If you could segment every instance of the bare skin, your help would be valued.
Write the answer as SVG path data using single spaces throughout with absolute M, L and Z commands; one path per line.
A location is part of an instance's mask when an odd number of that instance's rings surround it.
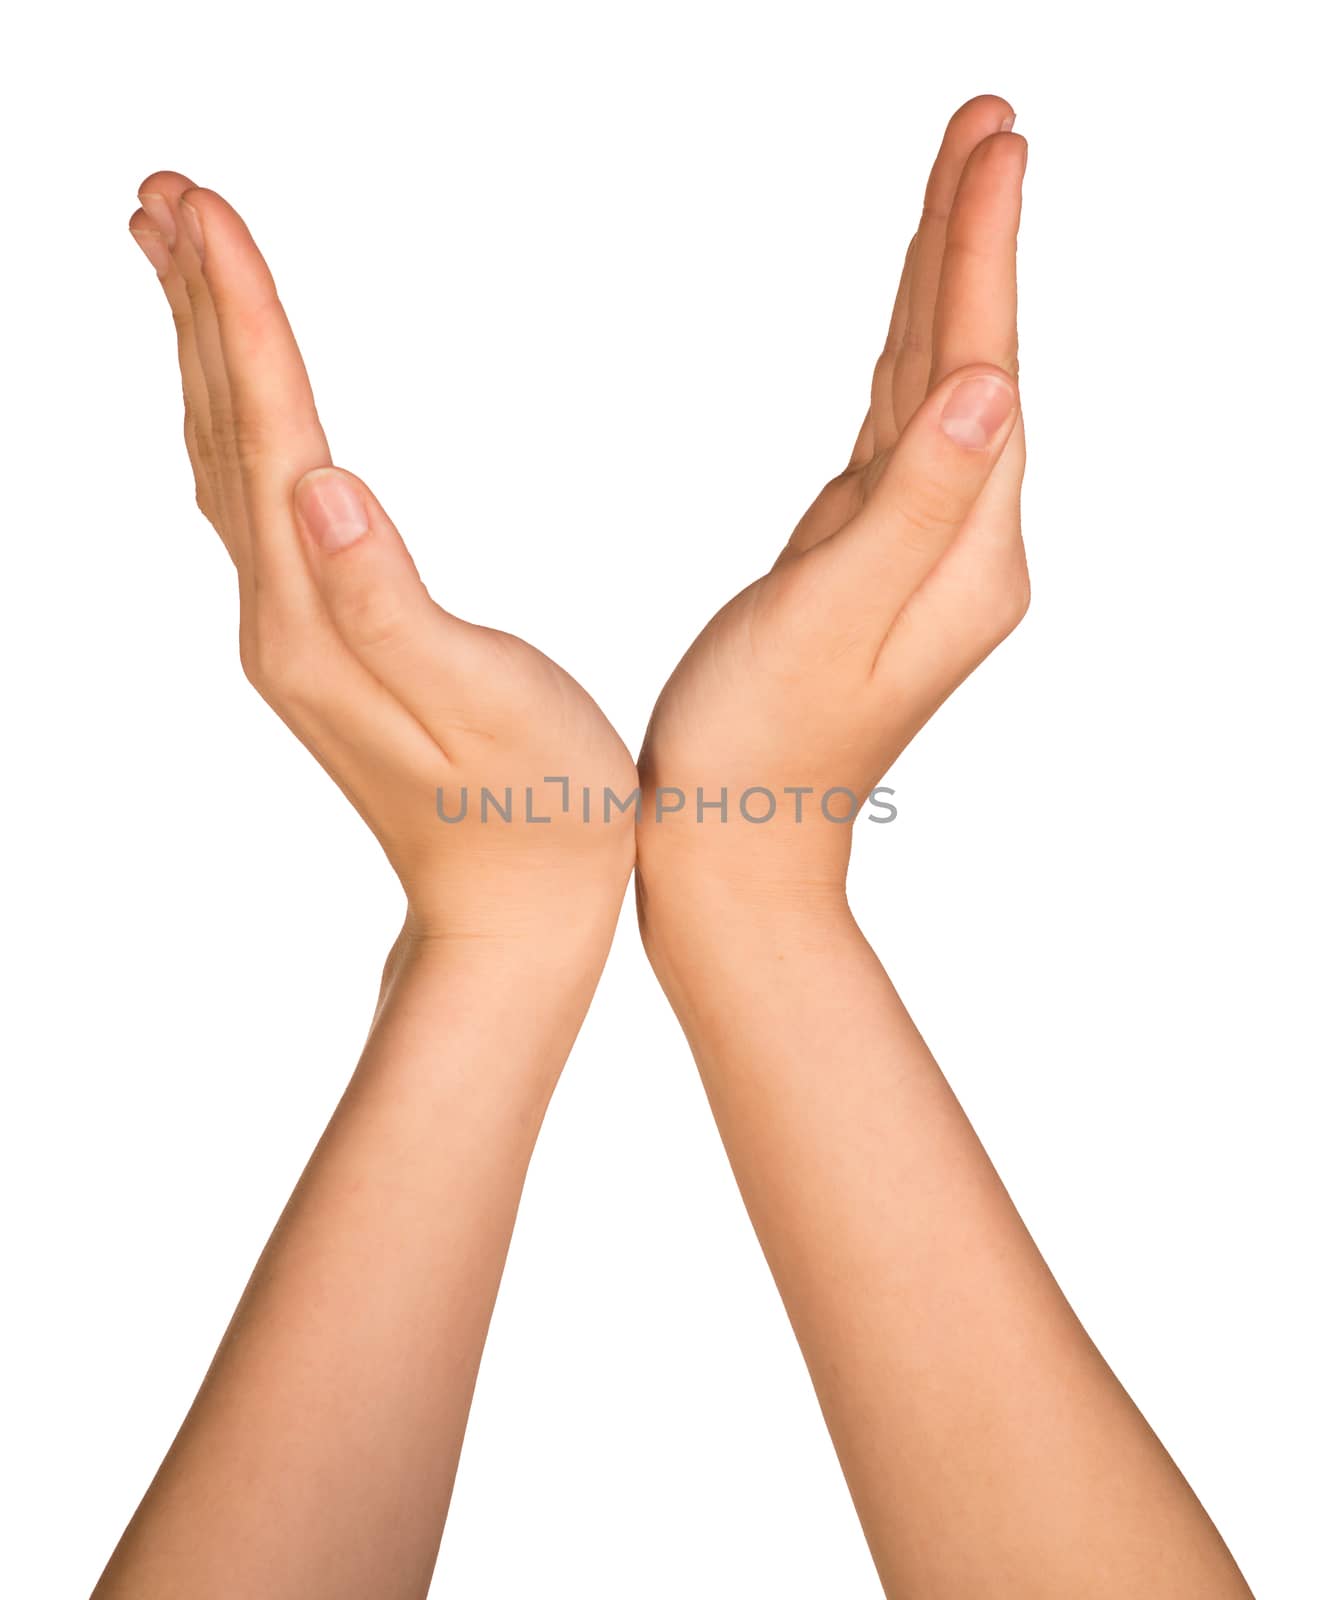
M 637 886 L 644 943 L 691 1042 L 733 1168 L 798 1336 L 884 1585 L 892 1600 L 1028 1600 L 1142 1595 L 1169 1600 L 1245 1600 L 1248 1590 L 1210 1520 L 1067 1306 L 949 1088 L 848 909 L 845 884 L 851 834 L 808 799 L 799 825 L 787 804 L 759 827 L 645 811 L 638 838 Z M 659 699 L 639 763 L 646 789 L 729 789 L 845 786 L 863 798 L 938 706 L 1022 618 L 1029 596 L 1018 509 L 1025 445 L 1016 394 L 1016 239 L 1026 150 L 1006 101 L 981 96 L 953 116 L 933 170 L 864 422 L 847 467 L 812 504 L 772 569 L 715 616 L 683 659 Z
M 627 794 L 636 782 L 630 754 L 586 692 L 524 641 L 455 618 L 429 598 L 397 533 L 366 486 L 332 465 L 301 360 L 265 265 L 238 215 L 218 196 L 166 171 L 145 180 L 130 228 L 157 270 L 177 325 L 188 443 L 200 505 L 233 557 L 239 582 L 241 658 L 249 678 L 336 781 L 379 839 L 406 892 L 406 922 L 387 962 L 373 1031 L 346 1094 L 270 1241 L 189 1415 L 95 1591 L 109 1597 L 419 1597 L 428 1591 L 480 1356 L 528 1161 L 543 1113 L 601 971 L 633 860 L 630 819 L 584 825 L 550 778 Z M 478 795 L 513 790 L 510 825 L 479 819 Z M 464 822 L 443 825 L 435 806 L 439 786 L 455 816 L 462 788 L 474 798 Z
M 159 275 L 176 322 L 197 499 L 236 563 L 245 672 L 361 812 L 400 878 L 408 905 L 366 1048 L 345 1096 L 270 1241 L 187 1419 L 97 1587 L 98 1598 L 424 1596 L 441 1534 L 483 1343 L 529 1158 L 550 1094 L 594 990 L 636 852 L 641 926 L 652 961 L 691 1041 L 736 1174 L 799 1338 L 883 1581 L 892 1600 L 1128 1596 L 1229 1600 L 1249 1592 L 1204 1511 L 1076 1321 L 846 904 L 850 830 L 809 802 L 798 824 L 785 806 L 768 825 L 705 826 L 686 814 L 584 823 L 551 779 L 625 796 L 637 782 L 628 751 L 584 690 L 528 644 L 455 617 L 429 598 L 394 528 L 364 484 L 332 464 L 299 355 L 262 258 L 231 207 L 174 172 L 145 181 L 130 228 Z M 639 762 L 646 798 L 667 787 L 869 792 L 919 727 L 1018 622 L 1029 599 L 1018 509 L 1025 450 L 1017 390 L 1015 254 L 1025 150 L 1005 101 L 982 96 L 956 113 L 941 148 L 851 461 L 804 516 L 773 567 L 718 614 L 680 663 L 658 702 Z M 437 789 L 513 793 L 511 824 L 440 821 Z

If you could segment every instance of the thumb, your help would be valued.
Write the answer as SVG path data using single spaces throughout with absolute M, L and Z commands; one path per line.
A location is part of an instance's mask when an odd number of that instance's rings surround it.
M 466 626 L 432 601 L 397 530 L 367 486 L 355 476 L 335 467 L 319 467 L 305 474 L 294 487 L 293 501 L 308 565 L 332 623 L 353 655 L 441 742 L 438 712 L 453 696 L 455 638 Z
M 1014 380 L 1000 367 L 982 364 L 960 368 L 938 385 L 913 415 L 859 513 L 822 547 L 849 592 L 889 625 L 958 534 L 990 476 L 1012 432 L 1020 406 Z

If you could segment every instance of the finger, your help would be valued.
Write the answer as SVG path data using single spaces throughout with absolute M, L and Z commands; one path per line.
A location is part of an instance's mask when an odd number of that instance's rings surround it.
M 1030 602 L 1030 583 L 1024 549 L 1017 529 L 1016 500 L 1024 459 L 1021 417 L 978 503 L 959 536 L 961 560 L 954 560 L 955 549 L 939 564 L 905 605 L 902 617 L 890 631 L 874 659 L 876 677 L 884 696 L 880 728 L 889 751 L 901 750 L 974 669 L 1018 626 Z
M 243 643 L 243 665 L 250 682 L 334 779 L 376 832 L 391 825 L 394 796 L 415 812 L 448 768 L 444 752 L 399 699 L 353 656 L 324 616 L 315 627 L 275 606 L 258 606 Z
M 1017 330 L 1016 257 L 1022 183 L 1027 153 L 1026 141 L 1015 133 L 1001 132 L 982 141 L 972 153 L 963 172 L 951 210 L 935 308 L 931 382 L 939 381 L 951 372 L 974 361 L 991 361 L 1016 374 Z
M 201 378 L 190 384 L 189 367 L 196 364 L 196 353 L 193 349 L 191 331 L 174 316 L 184 403 L 183 429 L 187 451 L 195 481 L 195 496 L 200 509 L 211 519 L 214 495 L 199 449 L 197 415 L 199 402 L 198 387 Z M 130 217 L 129 231 L 153 267 L 162 286 L 172 270 L 170 251 L 162 233 L 152 222 L 147 212 L 141 208 Z M 205 394 L 201 402 L 205 408 Z
M 1009 103 L 997 96 L 980 96 L 966 103 L 951 117 L 928 181 L 920 224 L 917 230 L 906 323 L 893 372 L 893 413 L 897 429 L 904 428 L 929 390 L 932 353 L 932 327 L 950 208 L 969 155 L 984 138 L 1004 127 L 1010 128 L 1014 114 Z
M 916 240 L 914 235 L 906 251 L 884 347 L 876 365 L 872 380 L 870 407 L 851 459 L 851 465 L 858 466 L 878 452 L 895 444 L 898 432 L 893 405 L 893 374 L 907 321 Z
M 293 533 L 289 506 L 293 486 L 304 473 L 331 461 L 301 356 L 268 268 L 239 214 L 215 192 L 194 187 L 179 198 L 183 230 L 191 238 L 198 282 L 205 288 L 226 378 L 230 428 L 246 506 L 256 583 L 279 590 L 286 605 L 311 618 L 316 610 L 305 563 Z
M 330 453 L 317 413 L 306 369 L 270 271 L 241 216 L 219 194 L 195 187 L 181 197 L 181 207 L 196 233 L 202 272 L 210 293 L 230 385 L 233 419 L 245 466 L 264 512 L 272 503 L 284 516 L 293 484 L 308 471 L 330 463 Z
M 872 400 L 859 430 L 848 461 L 848 468 L 860 467 L 874 455 L 876 431 L 873 404 Z
M 179 173 L 158 172 L 143 182 L 139 195 L 150 215 L 159 216 L 163 230 L 169 228 L 172 270 L 163 280 L 179 328 L 183 321 L 194 366 L 191 371 L 206 405 L 195 410 L 195 448 L 203 459 L 217 524 L 239 570 L 242 590 L 248 591 L 252 582 L 249 521 L 234 439 L 229 383 L 209 291 L 203 276 L 194 234 L 180 201 L 191 186 L 189 180 Z M 198 412 L 205 411 L 205 426 Z
M 397 530 L 364 483 L 339 468 L 323 468 L 302 477 L 294 490 L 294 504 L 312 577 L 334 627 L 355 658 L 408 709 L 445 753 L 453 753 L 455 737 L 471 724 L 483 695 L 482 672 L 475 669 L 471 635 L 482 632 L 446 612 L 431 599 Z
M 896 616 L 958 535 L 990 477 L 1015 426 L 1018 410 L 1015 386 L 1001 369 L 987 365 L 963 368 L 930 395 L 908 424 L 860 512 L 837 534 L 808 553 L 806 561 L 818 559 L 828 576 L 826 597 L 831 604 L 856 614 L 866 607 L 877 639 L 882 639 Z
M 241 611 L 241 652 L 246 675 L 373 825 L 390 831 L 391 817 L 380 801 L 384 789 L 427 801 L 446 764 L 440 750 L 413 716 L 348 651 L 327 618 L 299 553 L 287 485 L 283 507 L 286 545 L 296 552 L 298 577 L 309 604 L 301 606 L 270 583 L 258 597 L 250 580 L 248 498 L 241 470 L 247 442 L 236 435 L 234 402 L 231 377 L 211 289 L 202 269 L 206 243 L 186 195 L 196 192 L 189 179 L 175 173 L 158 173 L 143 184 L 143 212 L 134 219 L 135 237 L 143 231 L 169 245 L 169 259 L 161 276 L 179 331 L 181 369 L 186 393 L 186 424 L 201 477 L 213 483 L 221 508 L 215 520 L 235 555 L 246 590 Z M 248 353 L 248 368 L 262 364 L 262 349 Z M 159 268 L 160 254 L 155 247 L 148 255 Z
M 176 228 L 170 195 L 190 186 L 188 179 L 179 174 L 162 172 L 145 181 L 140 192 L 141 207 L 130 220 L 130 231 L 154 267 L 170 308 L 175 329 L 184 408 L 184 436 L 195 481 L 195 496 L 199 507 L 218 532 L 233 560 L 237 558 L 233 540 L 221 516 L 221 504 L 212 450 L 209 408 L 186 289 L 172 257 Z

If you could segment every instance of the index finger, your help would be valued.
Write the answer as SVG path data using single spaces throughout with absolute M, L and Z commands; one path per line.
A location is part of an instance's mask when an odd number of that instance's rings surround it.
M 930 387 L 958 368 L 974 362 L 991 362 L 1015 376 L 1017 363 L 1017 314 L 1016 257 L 1022 182 L 1027 156 L 1026 140 L 1016 133 L 1000 132 L 984 139 L 972 152 L 961 175 L 949 217 L 935 307 Z

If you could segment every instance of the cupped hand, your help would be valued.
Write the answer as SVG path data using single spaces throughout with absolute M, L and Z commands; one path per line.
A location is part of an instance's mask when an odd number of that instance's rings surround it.
M 797 525 L 773 568 L 718 612 L 684 656 L 657 702 L 639 761 L 644 797 L 638 844 L 642 902 L 671 882 L 690 884 L 696 875 L 795 886 L 843 884 L 850 845 L 852 811 L 864 805 L 890 764 L 942 702 L 1022 618 L 1030 596 L 1018 513 L 1025 447 L 1016 386 L 1016 242 L 1026 150 L 1006 101 L 985 95 L 960 108 L 947 129 L 927 187 L 922 217 L 907 254 L 886 343 L 875 368 L 868 411 L 845 470 L 826 486 Z
M 604 790 L 628 796 L 637 782 L 628 750 L 589 695 L 550 659 L 513 636 L 462 620 L 431 600 L 392 521 L 362 481 L 333 465 L 300 354 L 267 267 L 240 217 L 220 196 L 168 171 L 146 179 L 129 228 L 158 273 L 175 321 L 185 404 L 185 433 L 199 505 L 230 553 L 240 580 L 240 655 L 246 675 L 339 785 L 378 838 L 405 888 L 411 933 L 470 938 L 525 931 L 556 938 L 556 924 L 598 893 L 619 903 L 634 855 L 630 816 L 602 803 Z

